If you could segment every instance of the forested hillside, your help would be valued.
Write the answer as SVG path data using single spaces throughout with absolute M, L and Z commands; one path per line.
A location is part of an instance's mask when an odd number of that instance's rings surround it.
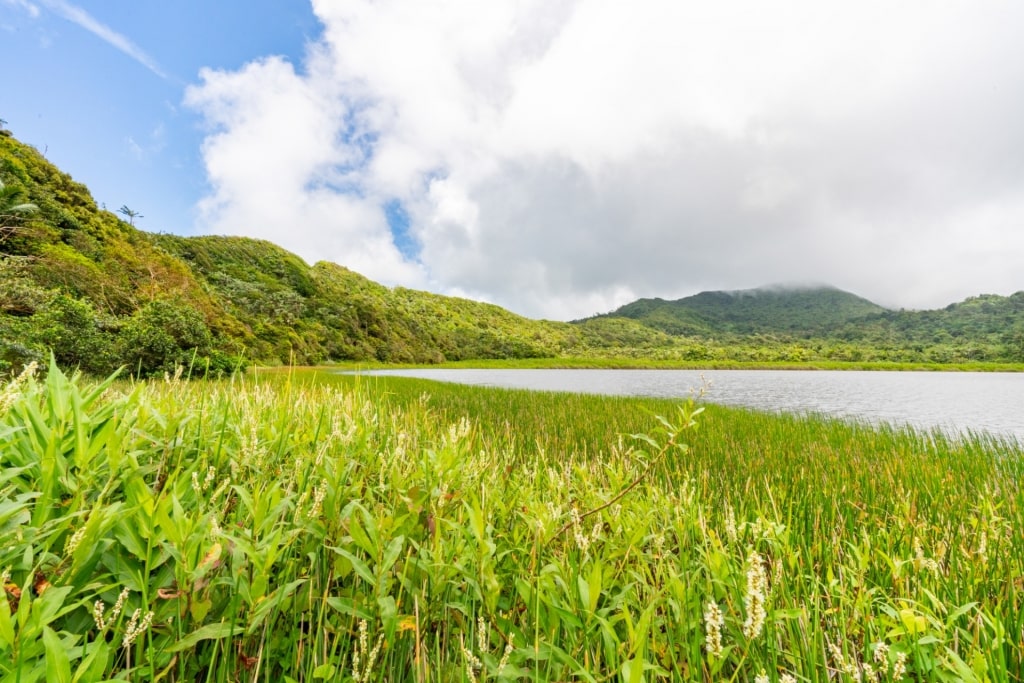
M 86 188 L 55 168 L 35 150 L 7 134 L 0 136 L 0 174 L 3 227 L 0 242 L 0 370 L 16 367 L 52 349 L 63 365 L 101 374 L 121 365 L 145 375 L 172 371 L 177 364 L 226 370 L 246 361 L 307 364 L 347 359 L 428 362 L 474 358 L 507 358 L 551 356 L 578 344 L 583 335 L 568 324 L 528 320 L 492 305 L 404 289 L 388 289 L 338 265 L 322 262 L 311 267 L 300 258 L 268 242 L 236 237 L 180 237 L 142 232 L 111 212 L 99 209 Z
M 826 335 L 839 325 L 884 311 L 883 307 L 855 295 L 830 287 L 778 287 L 748 290 L 703 292 L 677 301 L 657 299 L 641 299 L 620 308 L 610 315 L 638 320 L 649 326 L 674 334 L 692 335 L 734 334 L 739 335 L 770 334 L 791 334 L 804 337 Z
M 706 358 L 741 357 L 746 347 L 755 360 L 783 354 L 786 360 L 825 359 L 847 361 L 956 362 L 1024 362 L 1024 291 L 1008 296 L 980 295 L 941 309 L 920 311 L 891 311 L 860 297 L 829 286 L 809 287 L 777 287 L 749 290 L 705 292 L 678 300 L 641 299 L 592 320 L 628 318 L 650 328 L 679 337 L 703 340 Z
M 831 288 L 779 289 L 704 293 L 676 301 L 644 298 L 609 314 L 570 323 L 531 320 L 490 304 L 402 288 L 388 288 L 334 263 L 310 264 L 270 242 L 238 237 L 185 237 L 141 231 L 129 222 L 137 213 L 122 206 L 126 220 L 97 206 L 87 189 L 53 166 L 37 151 L 0 129 L 0 373 L 10 372 L 52 351 L 61 365 L 103 375 L 121 366 L 143 376 L 159 375 L 180 366 L 225 373 L 248 363 L 313 364 L 344 360 L 433 363 L 455 360 L 574 357 L 609 358 L 632 361 L 788 361 L 1024 362 L 1024 295 L 975 297 L 938 311 L 889 311 L 855 295 Z

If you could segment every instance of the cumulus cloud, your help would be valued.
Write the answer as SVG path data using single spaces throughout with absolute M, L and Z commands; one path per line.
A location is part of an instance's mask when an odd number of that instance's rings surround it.
M 270 55 L 235 71 L 205 70 L 185 98 L 209 125 L 203 152 L 211 189 L 199 208 L 205 230 L 269 238 L 309 259 L 336 261 L 380 281 L 487 299 L 533 317 L 574 318 L 609 309 L 639 296 L 680 297 L 707 288 L 742 288 L 783 281 L 825 281 L 892 306 L 933 307 L 986 290 L 1007 293 L 1020 289 L 1019 263 L 1024 263 L 1024 128 L 1024 53 L 1015 29 L 1024 19 L 1024 6 L 1013 3 L 931 2 L 826 4 L 807 0 L 782 3 L 566 0 L 312 1 L 324 30 L 298 65 Z M 409 225 L 389 225 L 389 208 L 397 205 Z M 413 241 L 414 249 L 392 234 L 397 227 Z

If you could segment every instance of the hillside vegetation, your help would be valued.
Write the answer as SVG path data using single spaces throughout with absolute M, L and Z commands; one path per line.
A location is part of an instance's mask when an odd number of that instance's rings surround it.
M 728 358 L 754 360 L 814 360 L 922 362 L 942 363 L 980 361 L 1024 362 L 1024 290 L 1007 297 L 995 295 L 976 296 L 939 310 L 915 311 L 892 311 L 853 294 L 830 287 L 778 287 L 750 290 L 705 292 L 678 300 L 640 299 L 609 313 L 586 321 L 627 319 L 675 337 L 702 341 L 679 348 L 691 356 L 701 353 L 708 359 Z
M 241 237 L 186 237 L 145 232 L 96 205 L 87 188 L 53 166 L 37 150 L 0 131 L 0 373 L 15 371 L 52 351 L 60 365 L 103 375 L 122 365 L 142 377 L 170 373 L 180 366 L 225 373 L 244 364 L 316 364 L 340 361 L 372 361 L 418 363 L 490 359 L 566 358 L 615 359 L 619 362 L 804 362 L 809 361 L 1024 362 L 1024 295 L 975 297 L 940 311 L 892 312 L 854 295 L 831 288 L 702 293 L 676 302 L 644 298 L 612 313 L 572 323 L 531 320 L 490 304 L 379 284 L 334 263 L 312 264 L 269 242 Z
M 336 264 L 321 262 L 312 266 L 270 242 L 237 237 L 183 237 L 143 232 L 98 207 L 86 188 L 55 168 L 34 149 L 8 135 L 0 136 L 0 179 L 9 192 L 18 189 L 17 206 L 31 205 L 33 210 L 3 213 L 5 230 L 0 237 L 0 369 L 18 367 L 52 349 L 61 364 L 103 374 L 122 364 L 147 375 L 171 371 L 180 364 L 225 370 L 243 361 L 309 364 L 341 360 L 371 360 L 427 363 L 474 358 L 518 358 L 556 355 L 574 347 L 586 334 L 567 324 L 530 320 L 489 304 L 399 288 L 390 289 Z

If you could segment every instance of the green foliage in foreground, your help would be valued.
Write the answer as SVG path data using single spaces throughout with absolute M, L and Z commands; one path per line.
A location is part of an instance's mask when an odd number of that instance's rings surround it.
M 981 437 L 953 443 L 942 436 L 716 408 L 666 402 L 469 388 L 414 381 L 283 373 L 214 383 L 96 384 L 70 380 L 52 366 L 44 382 L 25 377 L 0 393 L 0 680 L 410 681 L 899 680 L 1020 681 L 1023 615 L 1024 454 L 1019 446 Z

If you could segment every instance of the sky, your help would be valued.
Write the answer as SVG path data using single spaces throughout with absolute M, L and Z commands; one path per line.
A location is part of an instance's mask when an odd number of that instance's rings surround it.
M 156 233 L 240 235 L 270 240 L 312 262 L 335 261 L 380 282 L 489 301 L 529 317 L 569 320 L 607 311 L 640 297 L 678 298 L 704 291 L 781 284 L 829 284 L 894 308 L 937 308 L 980 293 L 1010 294 L 1024 287 L 1024 24 L 1024 4 L 1013 0 L 858 0 L 716 0 L 250 0 L 243 2 L 123 0 L 0 0 L 1 117 L 11 131 L 91 189 L 99 204 L 140 212 L 136 226 Z

